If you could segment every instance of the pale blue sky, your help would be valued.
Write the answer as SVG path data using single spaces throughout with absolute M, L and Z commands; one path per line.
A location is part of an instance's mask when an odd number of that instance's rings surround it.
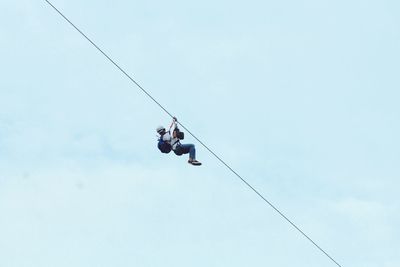
M 52 0 L 54 4 L 114 59 L 172 113 L 344 266 L 363 267 L 400 267 L 400 202 L 398 198 L 400 170 L 400 92 L 400 5 L 398 1 L 316 1 L 156 1 Z M 186 141 L 196 143 L 199 159 L 205 164 L 199 169 L 187 165 L 186 158 L 160 154 L 156 147 L 156 125 L 170 123 L 169 118 L 43 1 L 0 1 L 1 47 L 0 112 L 0 267 L 93 267 L 268 266 L 286 266 L 307 267 L 335 266 L 188 135 Z

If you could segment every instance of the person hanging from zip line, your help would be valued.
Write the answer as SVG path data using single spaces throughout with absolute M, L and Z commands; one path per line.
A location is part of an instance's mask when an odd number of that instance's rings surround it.
M 165 127 L 161 126 L 156 128 L 157 133 L 160 135 L 158 141 L 158 146 L 159 150 L 163 153 L 168 153 L 172 150 L 176 155 L 180 156 L 184 154 L 189 154 L 189 158 L 188 163 L 198 167 L 202 163 L 196 160 L 196 150 L 194 144 L 181 144 L 180 140 L 184 140 L 184 133 L 179 130 L 178 125 L 177 118 L 173 116 L 173 120 L 170 127 L 168 133 Z M 172 135 L 170 134 L 172 129 Z

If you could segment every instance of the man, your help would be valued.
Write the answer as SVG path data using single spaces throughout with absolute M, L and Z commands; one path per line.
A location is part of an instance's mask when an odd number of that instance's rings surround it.
M 157 127 L 156 131 L 160 135 L 160 139 L 165 142 L 169 144 L 176 155 L 180 156 L 184 154 L 189 154 L 189 158 L 188 163 L 193 165 L 196 166 L 200 166 L 201 162 L 197 161 L 196 158 L 196 154 L 195 145 L 191 144 L 181 144 L 180 141 L 183 137 L 183 133 L 179 131 L 178 127 L 177 126 L 177 120 L 174 116 L 170 129 L 170 131 L 166 131 L 165 127 L 161 126 Z M 171 129 L 172 131 L 172 137 L 171 134 Z

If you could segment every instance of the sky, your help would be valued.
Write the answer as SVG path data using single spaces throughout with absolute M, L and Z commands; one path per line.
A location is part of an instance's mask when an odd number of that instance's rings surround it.
M 56 6 L 172 114 L 344 267 L 400 267 L 400 202 L 398 195 L 400 184 L 400 105 L 400 3 L 394 0 L 334 1 L 323 0 L 245 1 L 197 1 L 52 0 Z M 286 266 L 307 267 L 336 266 L 186 132 L 184 142 L 195 144 L 202 167 L 189 166 L 186 156 L 164 155 L 157 150 L 156 126 L 170 124 L 170 117 L 153 102 L 56 13 L 44 0 L 4 1 L 0 1 L 0 49 L 1 53 L 0 106 L 0 267 L 107 267 L 138 266 L 142 267 L 219 266 Z

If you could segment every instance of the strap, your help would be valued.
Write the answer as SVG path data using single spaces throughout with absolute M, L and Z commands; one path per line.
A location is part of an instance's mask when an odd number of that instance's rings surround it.
M 178 145 L 176 146 L 177 148 L 180 144 L 180 140 L 179 139 L 173 143 L 172 146 L 173 148 L 176 143 Z

